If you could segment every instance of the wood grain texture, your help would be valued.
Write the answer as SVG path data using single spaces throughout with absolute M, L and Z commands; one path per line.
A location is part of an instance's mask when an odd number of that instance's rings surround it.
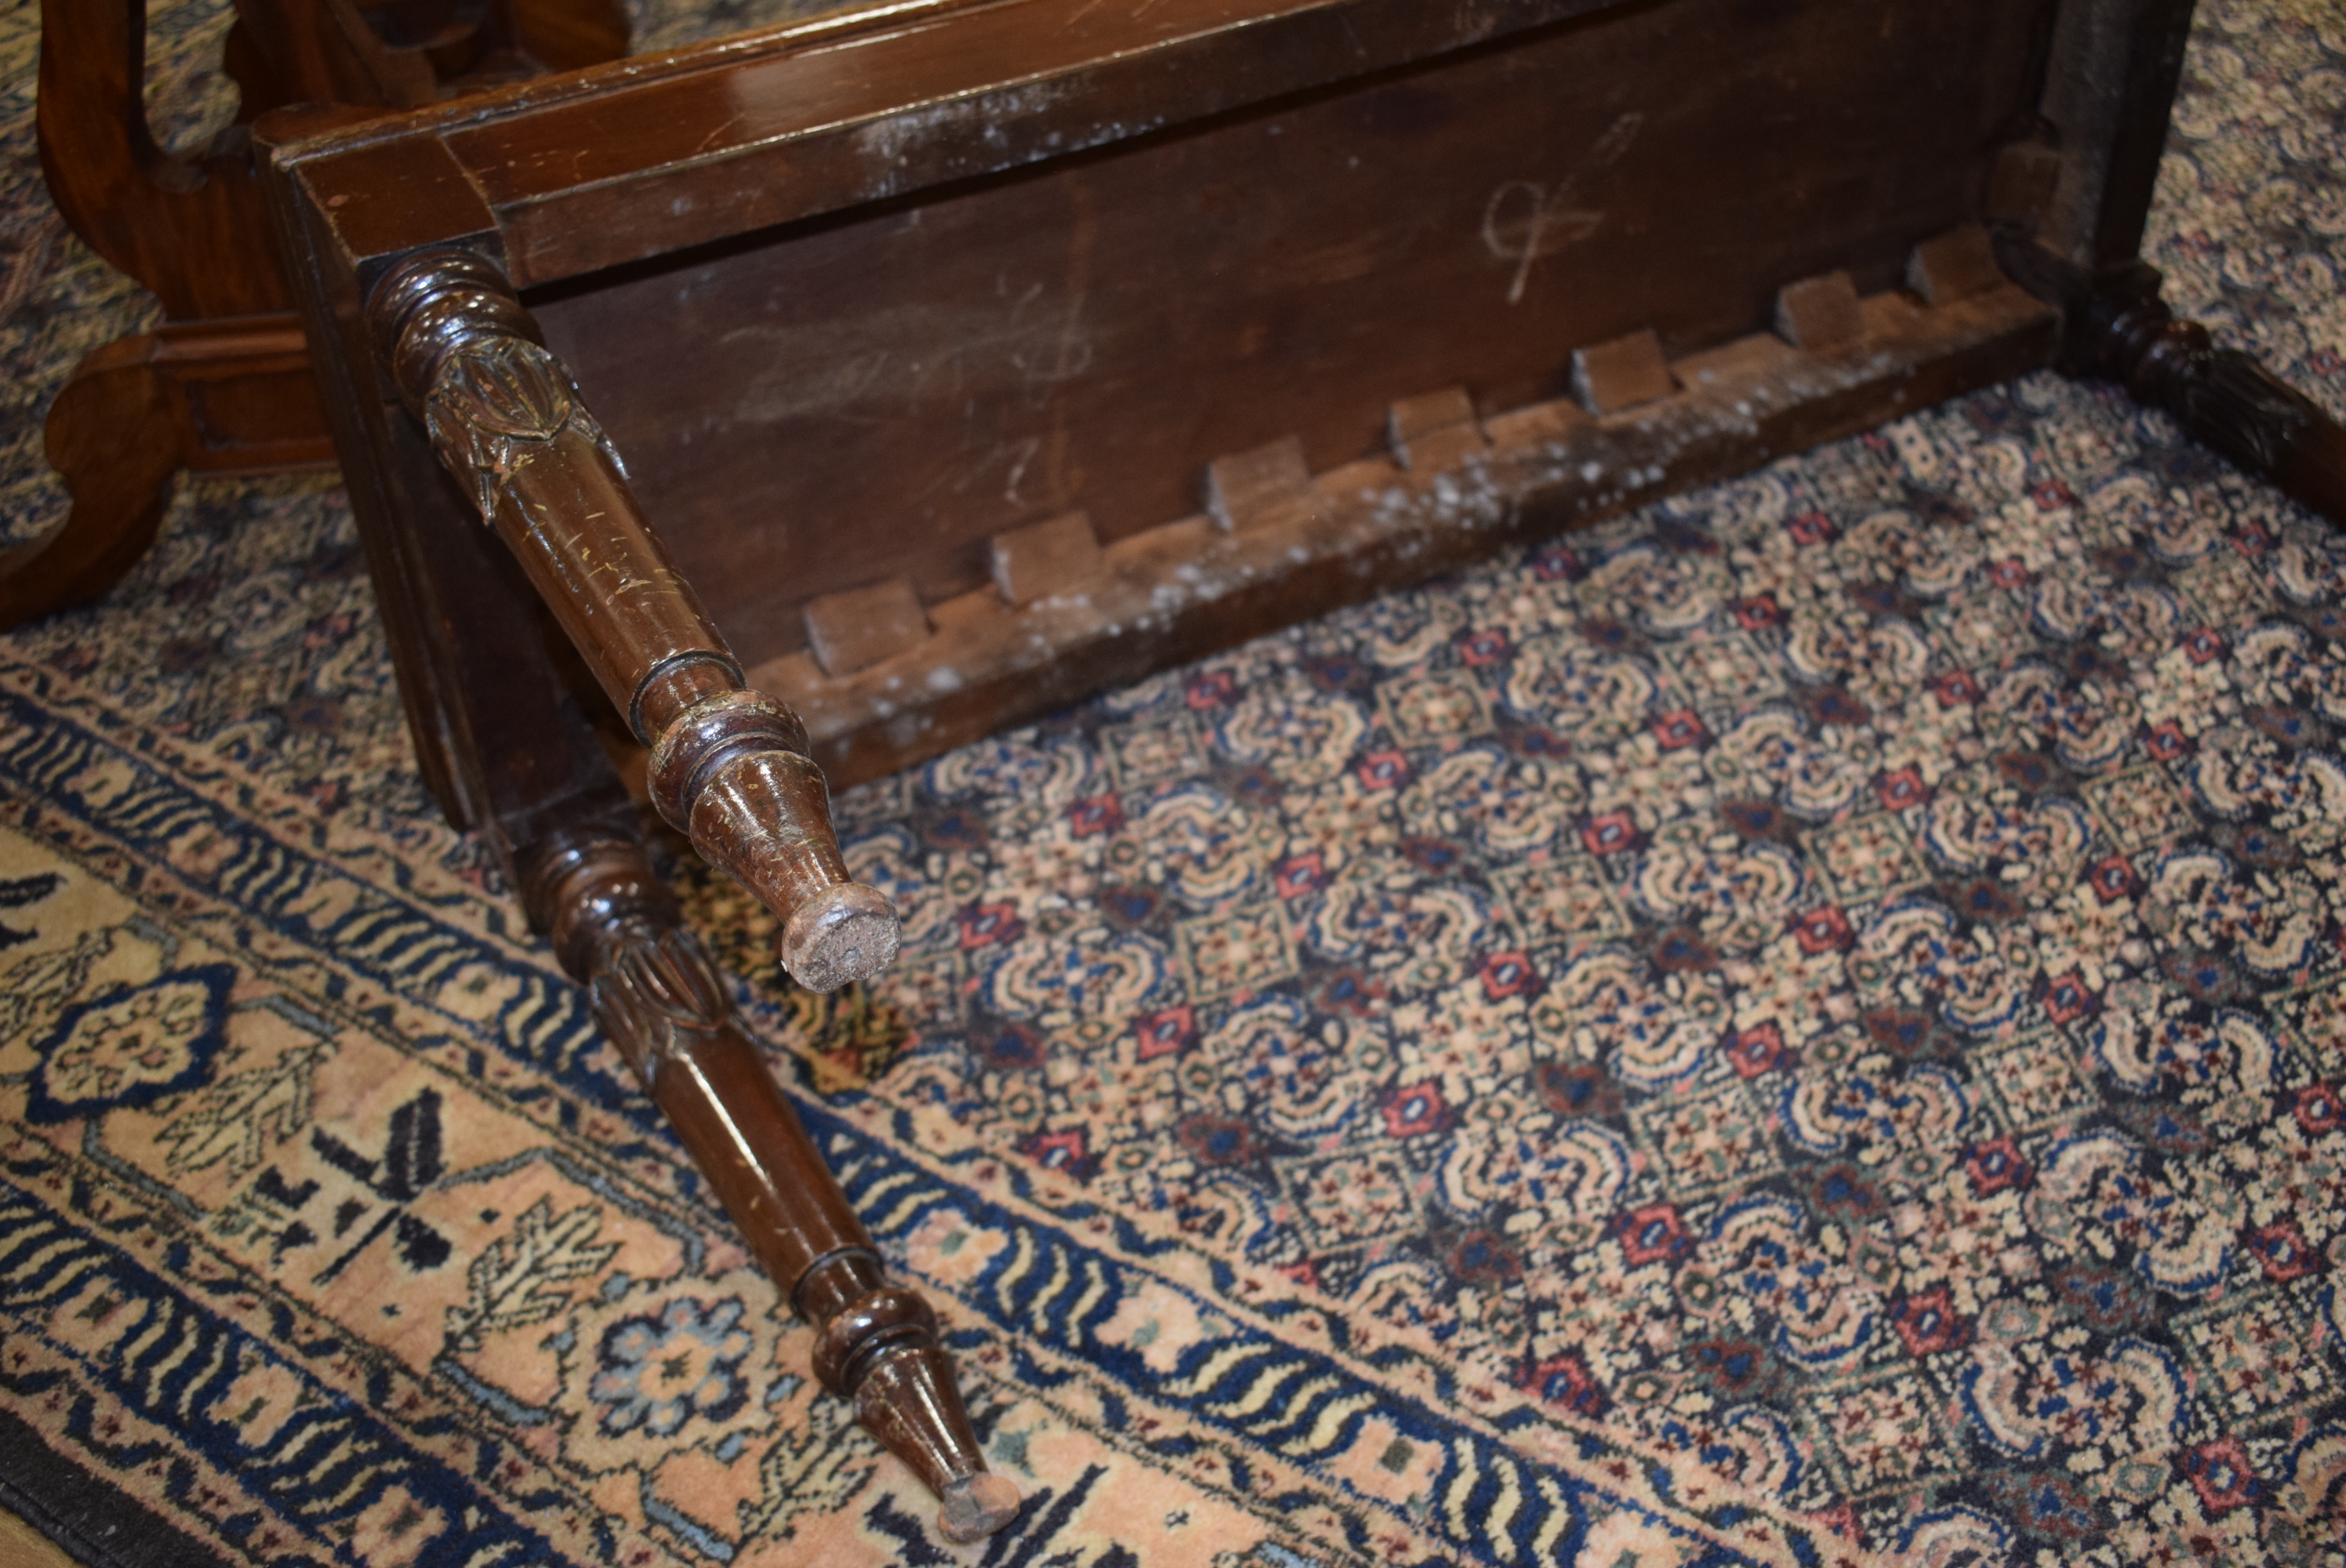
M 804 647 L 803 603 L 902 574 L 932 606 L 984 585 L 994 535 L 1080 508 L 1107 545 L 1209 504 L 1199 481 L 1209 463 L 1293 434 L 1314 473 L 1384 452 L 1393 401 L 1454 385 L 1485 411 L 1519 407 L 1565 392 L 1574 349 L 1649 329 L 1670 356 L 1767 328 L 1781 283 L 1840 267 L 1867 290 L 1896 282 L 1910 247 L 1969 218 L 2010 116 L 2029 99 L 2025 36 L 2040 6 L 2012 0 L 1960 15 L 1899 1 L 1889 46 L 1875 18 L 1829 7 L 1765 14 L 1722 0 L 1622 8 L 1380 77 L 1352 92 L 1288 100 L 873 209 L 765 232 L 654 269 L 595 276 L 532 297 L 533 308 L 634 465 L 638 492 L 746 661 Z M 544 117 L 518 113 L 416 148 L 409 168 L 456 183 L 521 266 L 535 229 L 481 150 Z M 748 177 L 751 165 L 711 154 L 697 180 L 628 219 L 667 246 L 699 231 L 696 213 Z M 1050 111 L 1068 144 L 1095 137 L 1102 110 L 1071 86 Z M 909 107 L 884 122 L 906 159 L 947 130 Z M 533 198 L 590 239 L 621 219 L 584 222 L 567 188 Z M 353 255 L 385 243 L 381 210 L 342 222 Z M 720 74 L 730 104 L 766 65 Z M 339 155 L 393 164 L 384 143 Z M 961 73 L 984 82 L 997 66 L 982 56 Z M 575 179 L 614 155 L 601 140 Z M 312 192 L 340 188 L 319 160 Z

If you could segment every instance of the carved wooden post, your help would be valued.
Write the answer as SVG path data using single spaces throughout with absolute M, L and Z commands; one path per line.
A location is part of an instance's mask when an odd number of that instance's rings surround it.
M 827 992 L 880 971 L 894 959 L 900 935 L 896 912 L 881 893 L 849 878 L 829 821 L 826 788 L 798 717 L 780 702 L 746 688 L 740 666 L 630 494 L 622 462 L 497 269 L 468 251 L 443 247 L 411 256 L 373 288 L 368 310 L 377 345 L 408 407 L 424 422 L 443 463 L 505 543 L 631 728 L 652 750 L 650 782 L 656 806 L 705 856 L 750 887 L 781 922 L 779 954 L 789 972 L 810 989 Z
M 799 1313 L 817 1328 L 812 1370 L 831 1393 L 852 1402 L 862 1423 L 941 1496 L 940 1532 L 964 1544 L 999 1530 L 1021 1502 L 1015 1484 L 985 1469 L 930 1306 L 913 1290 L 886 1283 L 881 1258 L 756 1048 L 737 1028 L 720 976 L 695 939 L 680 926 L 675 903 L 631 836 L 591 828 L 561 834 L 523 854 L 524 897 L 568 972 L 588 986 L 602 1024 L 656 1099 L 756 1254 Z
M 2214 347 L 2206 328 L 2195 321 L 2177 320 L 2158 294 L 2162 280 L 2156 269 L 2137 261 L 2097 278 L 2072 336 L 2088 372 L 2119 381 L 2137 402 L 2167 411 L 2192 436 L 2248 472 L 2267 476 L 2291 496 L 2340 525 L 2346 525 L 2346 432 L 2307 396 L 2286 384 L 2245 351 Z
M 2115 380 L 2139 403 L 2163 410 L 2190 435 L 2247 472 L 2268 478 L 2289 494 L 2335 524 L 2346 527 L 2346 431 L 2310 399 L 2281 381 L 2245 351 L 2215 347 L 2202 324 L 2177 320 L 2159 295 L 2163 279 L 2157 268 L 2135 260 L 2089 274 L 2025 237 L 1999 236 L 1997 259 L 2015 280 L 2065 312 L 2059 365 L 2066 374 Z

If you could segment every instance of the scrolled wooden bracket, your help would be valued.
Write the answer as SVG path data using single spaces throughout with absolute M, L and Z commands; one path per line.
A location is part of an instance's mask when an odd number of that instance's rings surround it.
M 639 841 L 625 830 L 586 828 L 558 833 L 519 856 L 525 901 L 568 972 L 588 987 L 599 1022 L 656 1100 L 757 1257 L 817 1335 L 811 1368 L 827 1390 L 854 1405 L 859 1420 L 940 1496 L 939 1532 L 965 1544 L 1000 1530 L 1021 1506 L 1015 1484 L 986 1469 L 931 1306 L 916 1291 L 887 1282 L 880 1256 L 754 1044 L 740 1031 L 720 974 L 679 920 L 675 901 L 653 872 Z
M 2139 403 L 2165 411 L 2193 438 L 2249 473 L 2259 474 L 2335 524 L 2346 527 L 2346 428 L 2246 352 L 2215 346 L 2204 325 L 2177 318 L 2159 295 L 2163 279 L 2156 268 L 2137 260 L 2089 274 L 2019 234 L 1998 235 L 1996 257 L 2014 280 L 2064 311 L 2057 365 L 2068 375 L 2116 381 Z
M 636 735 L 652 748 L 651 790 L 658 808 L 706 857 L 751 889 L 782 923 L 778 946 L 783 967 L 810 990 L 829 991 L 883 970 L 898 951 L 899 919 L 883 895 L 849 876 L 830 822 L 826 782 L 810 756 L 805 728 L 786 705 L 746 688 L 739 664 L 634 500 L 619 454 L 497 268 L 469 251 L 444 247 L 418 252 L 384 275 L 370 294 L 369 313 L 378 351 L 408 409 L 423 423 L 444 466 L 507 545 Z

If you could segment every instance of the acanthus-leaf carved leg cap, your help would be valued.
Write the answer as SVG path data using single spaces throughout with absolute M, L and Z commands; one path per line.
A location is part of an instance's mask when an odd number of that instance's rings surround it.
M 779 939 L 779 954 L 784 967 L 801 985 L 818 993 L 829 993 L 884 970 L 896 958 L 902 929 L 893 905 L 875 889 L 861 883 L 837 883 L 811 894 L 793 914 Z

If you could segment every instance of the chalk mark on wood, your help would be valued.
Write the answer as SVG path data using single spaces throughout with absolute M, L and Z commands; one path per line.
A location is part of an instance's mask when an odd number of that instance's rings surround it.
M 1506 297 L 1509 306 L 1521 303 L 1535 260 L 1587 237 L 1602 225 L 1606 213 L 1570 205 L 1583 184 L 1608 169 L 1625 155 L 1644 124 L 1644 115 L 1634 110 L 1618 116 L 1579 164 L 1552 188 L 1529 180 L 1509 180 L 1494 189 L 1486 203 L 1482 226 L 1483 241 L 1494 259 L 1515 263 Z

